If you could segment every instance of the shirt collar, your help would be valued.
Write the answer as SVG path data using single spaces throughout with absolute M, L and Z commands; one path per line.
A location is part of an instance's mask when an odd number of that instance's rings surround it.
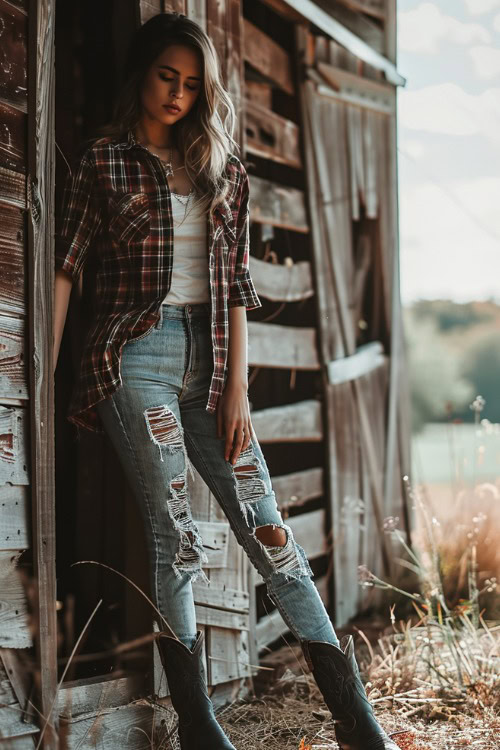
M 215 212 L 221 216 L 225 223 L 230 235 L 235 238 L 235 230 L 234 221 L 229 203 L 225 198 L 222 205 L 218 204 L 215 209 Z M 130 129 L 126 132 L 124 140 L 119 140 L 113 143 L 113 148 L 123 150 L 129 149 L 134 147 L 138 147 L 148 151 L 148 149 L 138 142 L 134 134 L 133 129 Z

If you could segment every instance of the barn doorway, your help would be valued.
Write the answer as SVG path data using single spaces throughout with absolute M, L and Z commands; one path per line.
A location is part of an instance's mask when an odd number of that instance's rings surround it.
M 116 647 L 151 629 L 151 620 L 147 605 L 129 584 L 103 566 L 88 563 L 75 565 L 78 561 L 91 560 L 110 566 L 130 577 L 147 592 L 147 568 L 141 521 L 112 448 L 106 437 L 84 430 L 78 435 L 76 428 L 65 417 L 78 366 L 81 348 L 92 307 L 93 269 L 89 260 L 80 281 L 73 289 L 56 372 L 56 513 L 57 553 L 56 559 L 59 637 L 58 650 L 60 676 L 70 653 L 96 606 L 102 600 L 83 637 L 81 646 L 66 676 L 67 680 L 90 678 L 133 668 L 146 674 L 151 663 L 150 644 L 134 652 L 116 653 Z M 111 115 L 112 97 L 129 40 L 138 24 L 138 4 L 133 0 L 75 0 L 70 3 L 58 0 L 56 7 L 56 206 L 61 206 L 65 180 L 84 143 Z

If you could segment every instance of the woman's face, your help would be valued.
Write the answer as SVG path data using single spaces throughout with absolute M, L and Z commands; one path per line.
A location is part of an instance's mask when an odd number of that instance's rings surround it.
M 169 46 L 159 55 L 151 66 L 143 83 L 141 94 L 141 104 L 147 117 L 167 125 L 172 125 L 187 115 L 194 105 L 200 93 L 202 82 L 202 74 L 201 55 L 194 49 L 187 46 L 173 44 Z

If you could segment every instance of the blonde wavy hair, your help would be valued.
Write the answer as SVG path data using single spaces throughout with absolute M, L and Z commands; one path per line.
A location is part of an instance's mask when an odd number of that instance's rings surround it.
M 231 99 L 223 84 L 219 58 L 212 41 L 199 24 L 178 12 L 156 14 L 137 30 L 130 44 L 123 70 L 121 83 L 116 96 L 111 120 L 96 131 L 98 137 L 109 136 L 123 137 L 130 129 L 135 129 L 141 118 L 140 94 L 143 82 L 150 67 L 156 59 L 169 44 L 184 44 L 201 52 L 203 80 L 199 95 L 191 111 L 173 127 L 175 144 L 183 157 L 187 174 L 200 193 L 201 208 L 211 209 L 226 198 L 231 188 L 230 181 L 225 169 L 229 155 L 239 151 L 239 146 L 233 137 L 236 119 L 235 109 Z

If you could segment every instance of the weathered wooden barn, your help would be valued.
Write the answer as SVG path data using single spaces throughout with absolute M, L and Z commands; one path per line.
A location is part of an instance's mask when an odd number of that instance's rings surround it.
M 46 747 L 147 747 L 153 726 L 161 729 L 161 704 L 167 693 L 151 637 L 151 610 L 133 586 L 113 571 L 118 571 L 147 592 L 147 569 L 139 516 L 107 439 L 88 433 L 78 437 L 64 418 L 91 301 L 92 262 L 73 294 L 55 381 L 51 369 L 54 229 L 65 177 L 83 139 L 110 117 L 110 90 L 116 85 L 127 44 L 136 27 L 156 13 L 177 9 L 204 25 L 214 42 L 238 113 L 241 155 L 251 177 L 251 271 L 264 307 L 249 314 L 252 420 L 265 453 L 281 511 L 308 555 L 320 591 L 338 627 L 375 602 L 376 591 L 358 586 L 359 563 L 384 576 L 393 574 L 390 549 L 382 527 L 385 516 L 398 516 L 409 534 L 411 519 L 402 476 L 409 473 L 408 399 L 399 290 L 396 119 L 397 87 L 405 82 L 396 70 L 396 0 L 37 0 L 0 0 L 0 499 L 0 746 L 24 750 L 43 742 Z M 216 704 L 232 699 L 247 685 L 262 650 L 287 631 L 207 488 L 199 480 L 191 487 L 194 512 L 208 549 L 210 587 L 194 584 L 199 625 L 206 631 L 208 677 Z

